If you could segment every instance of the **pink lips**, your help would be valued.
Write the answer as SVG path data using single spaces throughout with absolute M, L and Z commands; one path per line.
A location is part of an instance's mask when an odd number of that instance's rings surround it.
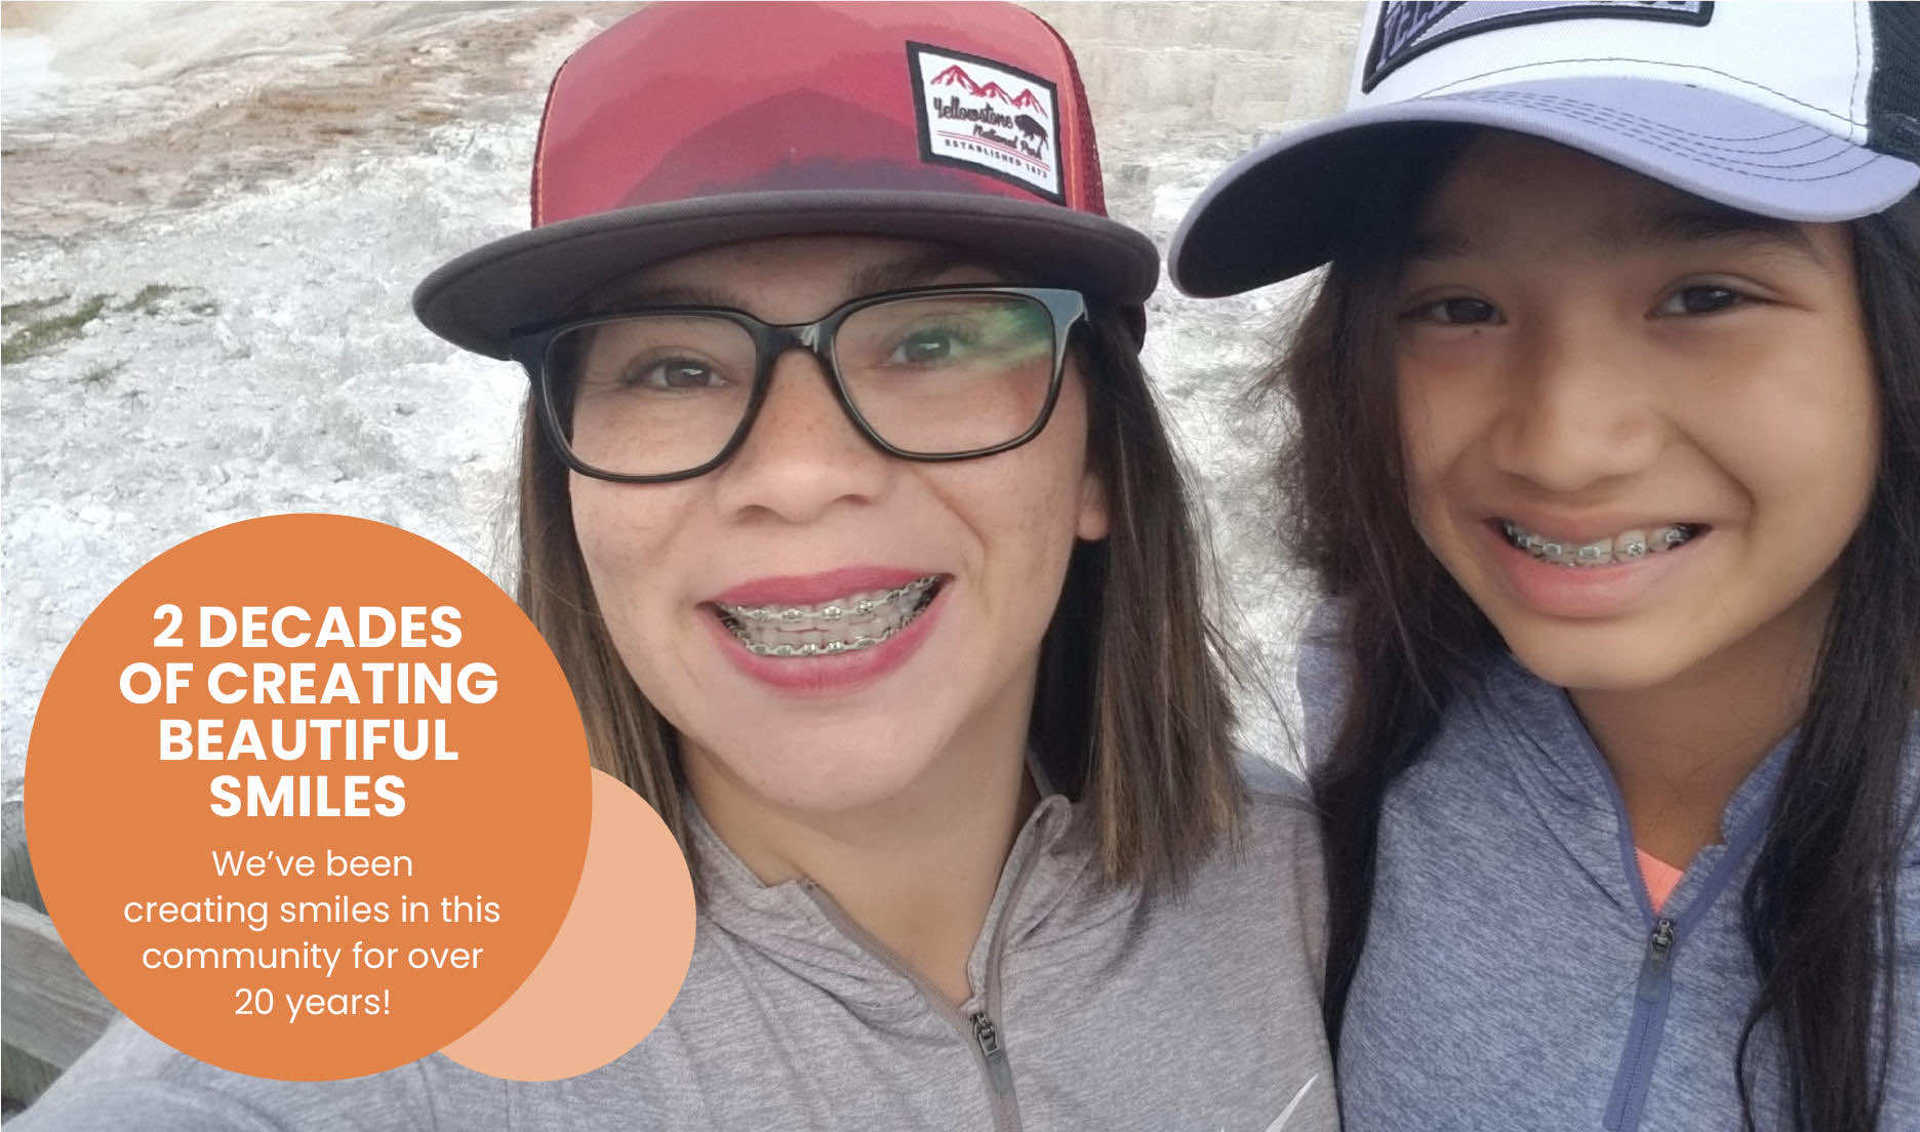
M 1544 562 L 1513 546 L 1492 524 L 1481 524 L 1482 536 L 1489 544 L 1489 552 L 1508 588 L 1523 604 L 1544 615 L 1574 619 L 1596 619 L 1626 613 L 1675 568 L 1682 568 L 1701 551 L 1696 544 L 1710 537 L 1710 532 L 1673 550 L 1650 555 L 1636 561 L 1596 567 L 1569 567 Z
M 950 578 L 929 604 L 905 629 L 882 643 L 856 652 L 801 658 L 759 656 L 749 651 L 715 615 L 704 618 L 718 648 L 735 669 L 768 688 L 793 696 L 845 696 L 879 680 L 905 665 L 932 634 L 952 588 Z M 940 572 L 877 566 L 856 566 L 807 575 L 765 577 L 733 586 L 708 600 L 734 605 L 810 605 L 859 592 L 890 589 Z

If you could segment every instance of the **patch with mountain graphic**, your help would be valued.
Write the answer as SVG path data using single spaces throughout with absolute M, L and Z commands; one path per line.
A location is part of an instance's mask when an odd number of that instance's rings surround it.
M 1055 86 L 1042 78 L 992 60 L 918 43 L 908 44 L 922 159 L 957 166 L 1029 188 L 1047 200 L 1062 203 Z

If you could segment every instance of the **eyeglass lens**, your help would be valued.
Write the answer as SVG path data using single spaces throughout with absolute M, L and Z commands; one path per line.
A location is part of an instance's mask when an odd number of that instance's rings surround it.
M 967 293 L 902 297 L 861 308 L 841 322 L 831 348 L 846 394 L 873 432 L 895 449 L 918 455 L 953 455 L 994 447 L 1023 435 L 1041 418 L 1052 382 L 1056 335 L 1048 308 L 1036 299 L 1018 295 Z M 756 341 L 745 327 L 722 316 L 662 313 L 625 316 L 569 329 L 556 337 L 546 358 L 560 419 L 576 459 L 613 475 L 668 475 L 697 468 L 720 455 L 746 416 L 758 363 Z

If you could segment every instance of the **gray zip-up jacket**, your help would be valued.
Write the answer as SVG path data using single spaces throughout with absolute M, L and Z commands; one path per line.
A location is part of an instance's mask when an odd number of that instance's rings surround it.
M 1136 890 L 1103 885 L 1086 816 L 1059 794 L 1044 798 L 1018 835 L 967 969 L 973 995 L 958 1008 L 902 968 L 816 888 L 803 882 L 763 886 L 702 822 L 694 827 L 702 890 L 692 963 L 683 989 L 658 1029 L 633 1050 L 603 1069 L 555 1084 L 512 1083 L 470 1072 L 438 1054 L 385 1074 L 336 1083 L 282 1083 L 229 1074 L 178 1055 L 122 1019 L 18 1123 L 18 1130 L 136 1128 L 157 1130 L 416 1129 L 422 1130 L 777 1129 L 916 1130 L 1098 1129 L 1102 1132 L 1317 1132 L 1338 1128 L 1333 1083 L 1320 1017 L 1324 900 L 1315 820 L 1296 794 L 1255 793 L 1242 846 L 1215 852 L 1179 896 L 1143 900 Z
M 1722 823 L 1724 842 L 1701 851 L 1657 913 L 1650 905 L 1615 779 L 1566 696 L 1504 655 L 1490 665 L 1477 691 L 1452 707 L 1422 759 L 1389 788 L 1381 817 L 1372 919 L 1343 1022 L 1340 1068 L 1343 1116 L 1350 1132 L 1561 1132 L 1738 1132 L 1742 1121 L 1733 1060 L 1758 982 L 1740 924 L 1742 895 L 1792 740 L 1779 744 L 1728 801 Z M 1920 1131 L 1920 821 L 1904 841 L 1895 907 L 1898 1025 L 1880 1128 L 1886 1132 Z M 1336 720 L 1348 663 L 1337 642 L 1338 612 L 1329 606 L 1314 617 L 1320 631 L 1302 653 L 1300 675 L 1311 745 L 1324 749 Z M 1762 1027 L 1752 1089 L 1758 1129 L 1784 1128 L 1778 1048 L 1773 1032 Z M 1905 749 L 1902 812 L 1912 815 L 1920 786 L 1920 715 Z

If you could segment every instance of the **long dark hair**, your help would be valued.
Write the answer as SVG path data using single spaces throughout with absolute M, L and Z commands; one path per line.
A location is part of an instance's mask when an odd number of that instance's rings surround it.
M 1877 1120 L 1898 1016 L 1892 902 L 1906 815 L 1897 810 L 1903 744 L 1920 689 L 1920 196 L 1892 208 L 1853 224 L 1858 281 L 1882 406 L 1882 460 L 1868 510 L 1837 564 L 1838 595 L 1825 630 L 1807 711 L 1743 899 L 1743 928 L 1760 980 L 1733 1065 L 1747 1127 L 1753 1128 L 1752 1080 L 1760 1030 L 1770 1027 L 1782 1052 L 1794 1128 L 1866 1129 Z M 1312 774 L 1325 837 L 1330 910 L 1326 1025 L 1336 1050 L 1347 997 L 1368 932 L 1382 799 L 1394 779 L 1419 759 L 1449 705 L 1464 694 L 1501 639 L 1420 539 L 1409 516 L 1392 378 L 1392 293 L 1425 197 L 1473 134 L 1467 129 L 1431 128 L 1406 134 L 1397 159 L 1353 210 L 1357 222 L 1261 388 L 1289 403 L 1299 429 L 1275 466 L 1295 554 L 1346 612 L 1341 641 L 1357 673 L 1332 747 Z
M 1126 315 L 1097 305 L 1071 344 L 1088 386 L 1088 458 L 1106 490 L 1110 533 L 1104 541 L 1077 545 L 1042 647 L 1030 740 L 1054 786 L 1088 803 L 1106 876 L 1114 882 L 1174 886 L 1220 840 L 1236 831 L 1244 794 L 1233 758 L 1233 708 L 1226 682 L 1231 656 L 1205 608 L 1207 551 L 1194 522 L 1190 491 L 1172 451 Z M 579 702 L 594 765 L 621 779 L 653 805 L 685 848 L 687 842 L 676 734 L 635 685 L 613 645 L 587 577 L 569 506 L 568 472 L 529 406 L 523 418 L 520 475 L 518 600 L 553 648 Z

